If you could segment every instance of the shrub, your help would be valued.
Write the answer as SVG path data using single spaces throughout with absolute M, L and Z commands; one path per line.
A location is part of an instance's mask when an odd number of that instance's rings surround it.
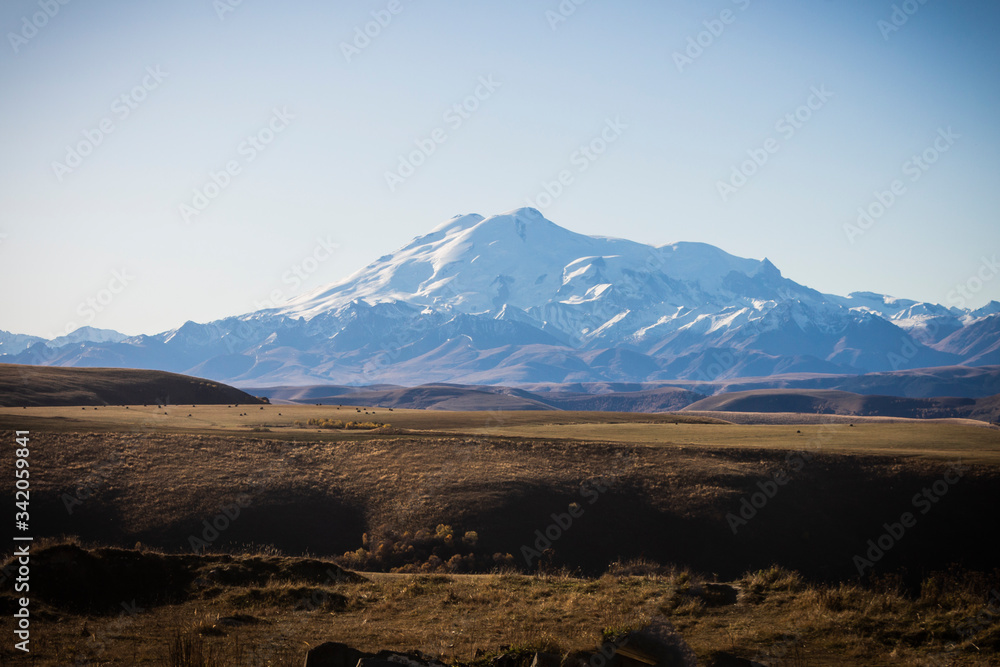
M 747 593 L 756 596 L 761 596 L 772 591 L 782 591 L 795 592 L 801 590 L 803 583 L 801 577 L 797 572 L 791 571 L 773 564 L 770 568 L 745 574 L 740 582 Z
M 460 533 L 448 524 L 439 524 L 432 530 L 421 529 L 401 532 L 383 526 L 362 535 L 362 547 L 355 551 L 347 552 L 337 562 L 344 567 L 357 570 L 420 573 L 482 572 L 513 565 L 514 559 L 511 554 L 477 555 L 474 550 L 479 536 L 474 530 Z M 461 534 L 462 539 L 456 539 L 456 533 Z

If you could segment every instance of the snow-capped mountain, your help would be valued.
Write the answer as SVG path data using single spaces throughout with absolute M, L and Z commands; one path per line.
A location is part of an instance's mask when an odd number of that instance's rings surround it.
M 62 347 L 60 346 L 82 343 L 95 343 L 120 342 L 129 337 L 124 334 L 110 329 L 102 329 L 86 326 L 78 328 L 72 332 L 63 336 L 58 337 L 46 342 L 49 347 Z
M 738 258 L 706 243 L 677 243 L 657 247 L 621 239 L 580 235 L 548 221 L 536 209 L 524 208 L 486 218 L 478 215 L 457 216 L 343 280 L 297 297 L 279 307 L 205 324 L 190 323 L 159 335 L 63 344 L 53 341 L 4 358 L 18 363 L 129 366 L 178 371 L 241 384 L 349 384 L 447 382 L 478 384 L 537 382 L 642 381 L 740 377 L 792 372 L 860 373 L 965 363 L 995 363 L 1000 324 L 1000 303 L 973 312 L 870 293 L 854 293 L 846 297 L 822 294 L 785 278 L 770 261 Z
M 0 360 L 3 356 L 17 354 L 23 351 L 32 345 L 45 342 L 45 339 L 35 336 L 11 333 L 6 331 L 0 330 Z
M 128 336 L 117 331 L 84 326 L 77 329 L 63 336 L 56 337 L 51 340 L 36 336 L 15 334 L 0 330 L 0 360 L 5 355 L 13 355 L 22 352 L 35 344 L 42 344 L 46 347 L 54 349 L 69 345 L 83 343 L 94 343 L 117 342 L 125 340 Z
M 685 243 L 658 248 L 620 239 L 593 237 L 575 234 L 548 221 L 533 209 L 520 209 L 514 212 L 485 219 L 477 215 L 457 216 L 393 254 L 385 256 L 346 280 L 293 300 L 275 312 L 284 316 L 309 318 L 344 306 L 358 299 L 374 303 L 397 301 L 455 312 L 499 314 L 505 308 L 523 311 L 532 323 L 552 322 L 571 337 L 594 331 L 614 317 L 623 318 L 627 312 L 648 311 L 652 296 L 662 296 L 675 306 L 686 309 L 703 306 L 708 298 L 719 296 L 726 302 L 735 294 L 725 286 L 729 275 L 755 276 L 768 269 L 768 263 L 736 258 L 708 245 Z

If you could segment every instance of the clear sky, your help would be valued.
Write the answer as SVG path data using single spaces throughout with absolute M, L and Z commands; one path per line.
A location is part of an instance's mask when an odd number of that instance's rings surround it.
M 7 0 L 0 10 L 0 156 L 0 329 L 49 336 L 85 324 L 137 335 L 238 314 L 341 278 L 458 213 L 495 214 L 534 202 L 550 220 L 575 231 L 647 242 L 704 241 L 742 257 L 769 258 L 787 277 L 827 293 L 867 290 L 953 305 L 954 287 L 972 280 L 971 307 L 1000 297 L 1000 276 L 982 266 L 1000 250 L 1000 39 L 1000 5 L 992 0 L 651 1 L 565 0 L 534 1 L 381 0 L 353 2 L 234 0 L 69 0 Z M 564 171 L 565 183 L 557 197 L 539 196 Z M 420 146 L 423 150 L 412 173 L 399 162 Z M 878 215 L 858 225 L 859 207 Z

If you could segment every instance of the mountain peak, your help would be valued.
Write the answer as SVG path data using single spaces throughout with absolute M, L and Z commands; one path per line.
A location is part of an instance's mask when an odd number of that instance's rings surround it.
M 548 221 L 538 209 L 531 207 L 520 207 L 500 214 L 528 221 Z
M 992 300 L 982 307 L 971 312 L 970 317 L 977 318 L 985 317 L 1000 313 L 1000 301 Z
M 562 237 L 577 236 L 577 234 L 559 226 L 545 218 L 542 213 L 535 209 L 527 206 L 484 218 L 471 229 L 470 233 L 481 240 L 497 241 L 506 237 L 512 232 L 523 242 L 527 242 L 529 231 L 533 235 L 537 233 L 556 235 Z M 554 241 L 553 237 L 532 238 L 533 243 L 550 243 Z
M 360 298 L 370 303 L 405 302 L 412 306 L 469 314 L 498 312 L 506 304 L 571 335 L 599 330 L 610 321 L 640 321 L 649 326 L 660 320 L 664 306 L 672 313 L 681 307 L 688 311 L 705 305 L 705 301 L 731 304 L 734 297 L 748 300 L 747 305 L 773 291 L 767 283 L 781 274 L 769 261 L 738 258 L 705 243 L 679 243 L 656 247 L 619 238 L 583 235 L 550 222 L 537 208 L 522 207 L 485 218 L 477 214 L 457 215 L 397 251 L 383 256 L 349 278 L 294 299 L 277 311 L 282 315 L 309 319 Z
M 407 248 L 422 244 L 432 243 L 441 239 L 468 231 L 486 223 L 486 227 L 495 229 L 504 225 L 513 224 L 516 228 L 525 229 L 529 226 L 541 223 L 558 227 L 553 223 L 547 220 L 541 212 L 534 208 L 528 207 L 523 207 L 487 217 L 477 214 L 463 214 L 457 215 L 433 228 L 430 233 L 415 238 Z
M 418 238 L 425 238 L 438 233 L 445 235 L 473 227 L 481 222 L 485 218 L 477 214 L 465 214 L 463 215 L 457 215 L 433 228 L 429 234 Z
M 87 326 L 82 326 L 67 334 L 53 339 L 46 344 L 51 347 L 58 347 L 64 345 L 82 343 L 100 343 L 107 342 L 116 343 L 125 340 L 127 336 L 117 331 L 108 329 L 103 329 Z

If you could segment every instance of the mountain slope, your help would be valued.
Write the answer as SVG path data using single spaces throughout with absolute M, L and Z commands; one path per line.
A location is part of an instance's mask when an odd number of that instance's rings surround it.
M 936 350 L 964 357 L 971 365 L 991 365 L 1000 364 L 1000 314 L 993 314 L 974 321 L 967 326 L 952 333 L 935 345 Z
M 0 330 L 0 355 L 14 355 L 22 352 L 32 345 L 44 342 L 45 339 L 35 336 L 11 333 L 6 331 Z

